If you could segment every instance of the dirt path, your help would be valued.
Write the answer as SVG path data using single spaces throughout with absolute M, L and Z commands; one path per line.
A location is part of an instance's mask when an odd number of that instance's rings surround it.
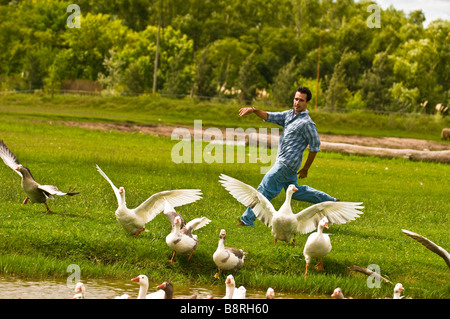
M 388 157 L 404 157 L 419 160 L 450 163 L 450 144 L 426 140 L 407 138 L 385 137 L 371 137 L 323 134 L 319 134 L 322 142 L 321 149 L 327 151 L 339 152 L 351 154 L 383 156 Z M 57 124 L 60 124 L 91 129 L 106 130 L 114 130 L 126 132 L 140 132 L 154 135 L 170 137 L 175 129 L 180 127 L 160 124 L 154 125 L 140 125 L 124 123 L 107 123 L 85 122 L 65 121 Z M 189 130 L 192 137 L 194 136 L 194 127 L 182 127 Z M 222 130 L 224 138 L 226 130 Z M 202 128 L 204 133 L 206 128 Z

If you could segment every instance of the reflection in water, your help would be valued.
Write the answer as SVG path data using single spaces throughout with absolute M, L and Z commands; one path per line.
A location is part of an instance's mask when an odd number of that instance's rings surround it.
M 75 295 L 74 288 L 75 284 L 73 282 L 69 287 L 65 280 L 56 280 L 34 281 L 15 279 L 2 278 L 0 280 L 0 299 L 70 299 Z M 113 299 L 124 294 L 128 294 L 130 299 L 138 298 L 139 285 L 131 281 L 119 280 L 101 280 L 93 279 L 84 281 L 86 288 L 85 299 Z M 179 299 L 187 299 L 196 294 L 198 299 L 206 299 L 209 295 L 216 299 L 222 298 L 225 294 L 225 283 L 223 287 L 217 286 L 211 286 L 207 288 L 201 287 L 188 287 L 174 286 L 174 298 Z M 281 293 L 275 291 L 275 299 L 279 298 L 288 299 L 302 299 L 321 298 L 321 297 L 304 294 Z M 262 291 L 247 289 L 247 298 L 253 299 L 264 298 L 266 291 Z M 154 282 L 149 285 L 149 293 L 156 291 L 156 286 L 162 282 Z

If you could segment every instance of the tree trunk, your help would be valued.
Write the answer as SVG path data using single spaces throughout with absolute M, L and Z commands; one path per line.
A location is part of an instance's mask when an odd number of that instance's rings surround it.
M 158 27 L 156 43 L 156 48 L 154 64 L 153 83 L 153 87 L 152 92 L 155 93 L 156 93 L 157 78 L 158 64 L 159 46 L 160 32 L 161 18 L 160 18 L 158 23 Z

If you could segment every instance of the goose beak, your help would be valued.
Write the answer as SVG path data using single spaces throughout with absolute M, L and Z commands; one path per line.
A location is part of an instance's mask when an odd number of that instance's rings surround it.
M 299 190 L 298 189 L 298 188 L 294 186 L 293 188 L 294 192 Z
M 159 289 L 161 289 L 165 288 L 166 284 L 167 283 L 163 283 L 159 285 L 156 287 Z
M 324 226 L 325 228 L 329 229 L 329 225 L 327 221 Z
M 131 281 L 135 282 L 139 282 L 140 281 L 139 277 L 134 277 L 136 278 L 132 278 Z

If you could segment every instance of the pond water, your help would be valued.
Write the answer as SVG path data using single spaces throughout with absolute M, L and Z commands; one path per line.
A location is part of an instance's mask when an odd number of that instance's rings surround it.
M 69 284 L 64 280 L 55 280 L 35 281 L 18 279 L 0 278 L 0 299 L 70 299 L 75 295 L 74 288 L 74 283 Z M 124 294 L 128 294 L 130 299 L 136 299 L 139 291 L 139 285 L 131 280 L 107 280 L 94 279 L 90 280 L 82 281 L 86 287 L 85 299 L 113 299 Z M 225 294 L 225 283 L 223 287 L 219 286 L 201 287 L 186 287 L 174 286 L 174 298 L 179 299 L 187 299 L 196 294 L 198 299 L 205 299 L 211 296 L 215 299 L 221 299 Z M 313 296 L 308 294 L 292 293 L 284 293 L 275 291 L 275 299 L 279 298 L 286 299 L 315 299 L 332 298 L 325 296 Z M 252 289 L 247 289 L 246 297 L 250 299 L 264 299 L 266 291 L 260 291 Z M 157 290 L 156 286 L 162 282 L 150 282 L 148 294 Z

